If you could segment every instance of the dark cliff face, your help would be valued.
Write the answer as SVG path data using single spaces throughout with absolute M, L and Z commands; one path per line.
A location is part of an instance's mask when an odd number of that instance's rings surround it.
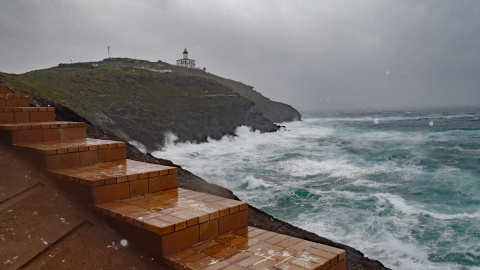
M 290 105 L 278 102 L 270 101 L 271 102 L 257 103 L 253 110 L 260 113 L 264 115 L 275 123 L 289 122 L 294 121 L 300 121 L 301 117 L 300 113 Z
M 219 107 L 200 113 L 197 118 L 190 119 L 184 126 L 187 129 L 178 130 L 179 138 L 182 141 L 190 141 L 194 140 L 199 141 L 206 141 L 206 135 L 214 139 L 219 139 L 227 134 L 234 135 L 235 129 L 240 126 L 244 125 L 252 127 L 255 130 L 259 130 L 263 132 L 272 132 L 278 130 L 278 126 L 274 124 L 268 119 L 259 114 L 251 112 L 250 110 L 254 104 L 250 103 L 246 105 L 233 105 L 226 107 Z
M 263 132 L 272 132 L 278 130 L 279 127 L 261 115 L 250 111 L 253 103 L 245 104 L 232 104 L 229 106 L 222 106 L 211 108 L 207 110 L 197 110 L 187 118 L 170 122 L 148 121 L 138 122 L 138 124 L 132 123 L 126 125 L 122 125 L 124 119 L 114 115 L 110 116 L 114 123 L 107 123 L 108 129 L 125 139 L 138 141 L 144 144 L 150 152 L 161 148 L 165 145 L 169 133 L 173 134 L 178 138 L 177 142 L 202 142 L 206 141 L 208 137 L 215 139 L 219 139 L 226 135 L 234 135 L 237 127 L 244 125 L 249 126 L 256 130 Z M 140 113 L 136 115 L 139 118 L 149 119 L 149 116 L 144 113 Z M 143 125 L 148 125 L 148 131 L 144 131 Z

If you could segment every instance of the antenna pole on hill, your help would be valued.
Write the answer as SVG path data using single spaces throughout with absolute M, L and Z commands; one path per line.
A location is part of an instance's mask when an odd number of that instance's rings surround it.
M 110 60 L 110 46 L 107 46 L 108 52 L 108 57 Z

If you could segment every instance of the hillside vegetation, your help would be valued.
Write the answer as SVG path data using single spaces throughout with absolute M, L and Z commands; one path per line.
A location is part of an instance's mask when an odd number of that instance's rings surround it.
M 96 126 L 114 133 L 127 140 L 136 140 L 146 145 L 150 152 L 163 146 L 165 132 L 171 132 L 177 135 L 180 141 L 204 141 L 208 137 L 219 138 L 226 134 L 232 134 L 238 125 L 248 125 L 263 132 L 274 131 L 278 129 L 262 110 L 261 104 L 269 101 L 258 93 L 253 94 L 263 97 L 262 101 L 249 99 L 245 93 L 239 93 L 235 87 L 228 87 L 227 80 L 221 83 L 210 76 L 214 76 L 202 71 L 172 66 L 161 62 L 154 63 L 129 59 L 105 59 L 104 61 L 93 63 L 62 64 L 57 67 L 34 71 L 19 75 L 0 73 L 0 80 L 7 82 L 16 92 L 29 93 L 55 103 L 68 107 Z M 274 117 L 277 122 L 299 119 L 299 114 L 295 117 L 295 111 L 292 107 L 284 113 L 289 116 L 282 119 Z M 162 73 L 139 69 L 133 70 L 132 66 L 142 66 L 155 69 L 170 69 L 172 73 Z M 205 74 L 209 76 L 198 76 L 191 71 Z M 276 103 L 270 101 L 276 107 Z
M 254 102 L 256 104 L 252 107 L 251 111 L 260 113 L 275 123 L 287 122 L 301 120 L 301 116 L 299 112 L 291 106 L 280 102 L 276 102 L 269 99 L 253 89 L 253 87 L 240 82 L 220 77 L 210 73 L 201 71 L 202 70 L 187 69 L 170 65 L 169 68 L 180 74 L 191 75 L 213 80 L 236 92 L 242 96 Z

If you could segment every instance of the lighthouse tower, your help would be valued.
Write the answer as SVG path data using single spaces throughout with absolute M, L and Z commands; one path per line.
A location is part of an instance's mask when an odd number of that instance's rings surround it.
M 188 52 L 186 48 L 185 47 L 183 54 L 183 59 L 181 59 L 177 60 L 177 66 L 180 66 L 190 68 L 195 68 L 195 60 L 191 59 L 188 59 Z

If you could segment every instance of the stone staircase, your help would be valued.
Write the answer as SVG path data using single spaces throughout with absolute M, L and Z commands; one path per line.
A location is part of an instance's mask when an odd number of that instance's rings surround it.
M 126 159 L 125 143 L 114 141 L 86 138 L 86 123 L 55 121 L 55 113 L 53 108 L 29 107 L 29 95 L 10 94 L 7 84 L 0 84 L 0 142 L 11 147 L 29 161 L 48 174 L 52 180 L 81 202 L 95 210 L 105 221 L 131 241 L 155 257 L 161 259 L 165 265 L 175 269 L 346 269 L 345 251 L 316 243 L 248 226 L 248 205 L 243 202 L 185 189 L 178 187 L 177 168 L 135 161 Z

